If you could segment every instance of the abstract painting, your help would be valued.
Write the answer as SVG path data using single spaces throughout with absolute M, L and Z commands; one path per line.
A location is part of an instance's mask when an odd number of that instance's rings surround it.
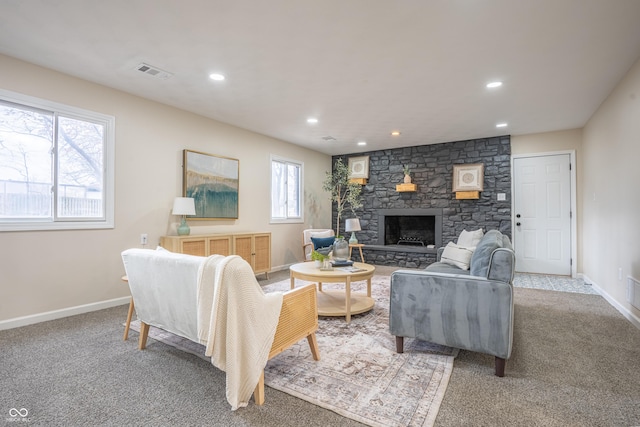
M 196 216 L 189 216 L 190 219 L 238 219 L 239 160 L 184 149 L 183 156 L 184 173 L 183 184 L 183 197 L 190 197 L 195 199 Z

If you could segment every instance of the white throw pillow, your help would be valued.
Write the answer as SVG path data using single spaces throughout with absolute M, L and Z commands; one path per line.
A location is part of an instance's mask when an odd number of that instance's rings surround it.
M 482 238 L 484 234 L 483 230 L 479 229 L 474 231 L 469 231 L 463 230 L 458 238 L 457 243 L 458 246 L 470 248 L 472 247 L 476 247 Z
M 449 242 L 445 248 L 441 257 L 441 262 L 453 265 L 463 270 L 468 270 L 470 265 L 470 260 L 474 250 L 475 250 L 475 247 L 470 248 L 457 245 L 451 242 Z

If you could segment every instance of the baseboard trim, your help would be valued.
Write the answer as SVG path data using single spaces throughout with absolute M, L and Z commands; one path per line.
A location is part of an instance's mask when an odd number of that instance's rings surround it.
M 0 321 L 0 330 L 6 330 L 38 323 L 48 321 L 99 310 L 116 306 L 127 304 L 130 302 L 130 297 L 122 297 L 119 298 L 93 303 L 57 310 Z
M 296 264 L 294 263 L 292 264 L 288 264 L 277 266 L 272 266 L 271 270 L 269 271 L 273 272 L 285 270 L 287 270 L 289 269 L 291 265 Z
M 615 308 L 628 320 L 635 326 L 640 330 L 640 318 L 626 308 L 622 305 L 615 299 L 592 280 L 588 276 L 583 273 L 583 280 L 591 285 L 607 302 Z

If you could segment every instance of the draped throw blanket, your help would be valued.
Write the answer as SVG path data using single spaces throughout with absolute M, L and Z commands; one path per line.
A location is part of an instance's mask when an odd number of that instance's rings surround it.
M 283 293 L 264 293 L 256 279 L 250 265 L 239 256 L 210 256 L 200 267 L 197 290 L 198 294 L 197 306 L 198 336 L 200 343 L 206 345 L 206 355 L 211 357 L 211 364 L 226 372 L 226 397 L 233 410 L 246 406 L 255 388 L 266 365 L 277 327 L 283 298 Z

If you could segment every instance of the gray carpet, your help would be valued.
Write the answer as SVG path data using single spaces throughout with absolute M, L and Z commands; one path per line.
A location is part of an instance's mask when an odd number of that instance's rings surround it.
M 27 408 L 29 424 L 41 426 L 135 425 L 298 426 L 353 426 L 361 424 L 267 387 L 265 406 L 252 405 L 232 413 L 224 396 L 224 375 L 202 359 L 158 342 L 150 342 L 146 351 L 136 350 L 137 333 L 133 332 L 129 341 L 122 341 L 122 324 L 126 316 L 126 305 L 110 309 L 0 332 L 0 421 L 10 421 L 10 408 Z M 453 372 L 435 426 L 572 426 L 632 426 L 640 424 L 640 332 L 600 296 L 530 289 L 515 288 L 516 305 L 514 351 L 506 366 L 506 377 L 498 378 L 493 375 L 493 357 L 462 351 L 455 360 Z M 281 280 L 281 275 L 273 274 L 265 283 Z

